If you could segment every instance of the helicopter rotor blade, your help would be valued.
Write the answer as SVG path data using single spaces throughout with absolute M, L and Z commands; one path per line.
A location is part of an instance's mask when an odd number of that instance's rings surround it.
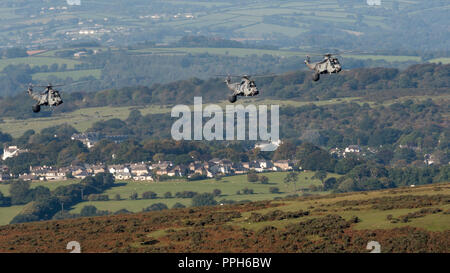
M 65 85 L 67 85 L 67 86 L 71 85 L 75 85 L 87 83 L 95 81 L 96 80 L 85 80 L 87 81 L 83 81 L 73 82 Z

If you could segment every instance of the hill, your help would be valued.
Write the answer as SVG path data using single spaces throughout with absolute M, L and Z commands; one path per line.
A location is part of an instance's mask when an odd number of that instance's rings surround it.
M 51 221 L 4 226 L 0 227 L 0 252 L 67 252 L 66 246 L 69 241 L 79 241 L 83 252 L 368 252 L 366 248 L 368 241 L 376 241 L 380 243 L 382 252 L 408 253 L 415 252 L 450 252 L 450 183 L 394 189 L 377 191 L 305 197 L 231 205 L 199 207 L 110 216 L 91 217 L 60 221 Z

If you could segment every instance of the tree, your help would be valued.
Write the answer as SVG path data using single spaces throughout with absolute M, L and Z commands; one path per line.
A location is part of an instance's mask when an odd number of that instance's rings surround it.
M 177 203 L 174 204 L 172 208 L 174 209 L 185 208 L 186 206 L 182 204 L 177 202 Z
M 298 180 L 298 173 L 296 172 L 289 172 L 284 179 L 284 183 L 288 184 L 293 183 L 294 187 L 294 192 L 298 191 L 296 189 L 296 183 Z
M 154 211 L 159 211 L 168 209 L 167 205 L 166 205 L 163 203 L 156 203 L 142 210 L 145 212 Z
M 248 172 L 247 177 L 248 182 L 257 182 L 259 178 L 257 174 L 255 173 L 249 173 Z
M 29 191 L 29 193 L 31 200 L 40 200 L 45 198 L 50 197 L 51 193 L 50 190 L 46 187 L 42 186 L 39 186 Z
M 259 180 L 261 183 L 262 184 L 268 184 L 269 182 L 269 178 L 266 176 L 261 176 L 260 175 Z
M 127 119 L 126 120 L 127 123 L 132 123 L 136 124 L 142 117 L 142 115 L 140 111 L 136 109 L 132 109 L 134 110 L 131 110 L 129 115 Z
M 138 198 L 138 194 L 135 192 L 134 192 L 130 195 L 130 199 L 133 200 L 137 200 Z
M 171 192 L 168 192 L 164 193 L 164 198 L 172 198 L 172 193 Z
M 1 191 L 0 192 L 0 207 L 4 207 L 9 206 L 11 205 L 11 201 L 9 197 L 5 197 Z
M 325 191 L 333 189 L 337 182 L 336 178 L 332 177 L 330 178 L 329 178 L 323 182 L 322 181 L 323 185 L 323 188 Z
M 28 57 L 27 50 L 23 48 L 12 47 L 14 48 L 9 48 L 4 51 L 4 53 L 3 53 L 6 58 L 11 58 L 24 57 Z
M 214 195 L 210 193 L 201 193 L 203 194 L 198 194 L 192 198 L 192 206 L 196 207 L 197 206 L 212 206 L 217 204 L 217 203 L 214 198 Z
M 12 205 L 25 204 L 31 201 L 32 200 L 30 194 L 30 182 L 28 181 L 19 180 L 10 184 L 10 191 L 11 203 Z
M 322 170 L 318 171 L 317 171 L 312 178 L 314 179 L 318 179 L 323 183 L 325 179 L 327 176 L 327 172 Z
M 88 205 L 83 207 L 80 213 L 81 216 L 84 217 L 95 216 L 97 213 L 97 209 L 96 207 L 91 205 Z
M 269 190 L 269 192 L 274 194 L 279 193 L 279 188 L 277 187 L 270 187 Z
M 147 191 L 149 192 L 144 192 L 142 195 L 142 199 L 153 199 L 157 198 L 157 194 L 156 193 L 152 191 Z
M 216 196 L 220 196 L 222 192 L 221 191 L 220 189 L 214 189 L 213 191 L 213 195 Z

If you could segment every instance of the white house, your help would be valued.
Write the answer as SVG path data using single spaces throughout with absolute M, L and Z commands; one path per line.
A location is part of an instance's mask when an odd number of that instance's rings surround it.
M 121 173 L 126 173 L 132 175 L 130 174 L 130 170 L 127 166 L 123 165 L 110 165 L 108 169 L 109 173 L 115 174 L 120 172 Z
M 149 174 L 148 168 L 146 164 L 142 163 L 135 163 L 137 164 L 133 164 L 129 167 L 131 168 L 131 173 L 136 176 L 144 176 Z
M 360 153 L 361 151 L 361 149 L 359 145 L 349 145 L 349 146 L 345 148 L 345 153 Z
M 18 148 L 17 146 L 6 146 L 5 144 L 2 157 L 2 160 L 7 160 L 5 159 L 17 156 L 22 153 L 28 152 L 28 150 L 24 149 L 23 150 Z
M 114 173 L 114 176 L 116 180 L 128 180 L 132 178 L 131 174 L 132 173 L 128 172 L 119 171 Z

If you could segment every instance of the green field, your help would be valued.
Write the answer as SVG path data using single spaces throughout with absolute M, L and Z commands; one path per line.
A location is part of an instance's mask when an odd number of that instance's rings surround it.
M 85 131 L 98 121 L 111 119 L 113 118 L 126 119 L 132 109 L 139 109 L 143 115 L 149 114 L 170 113 L 171 109 L 169 106 L 151 105 L 141 107 L 135 107 L 131 106 L 121 107 L 94 107 L 84 108 L 72 112 L 59 114 L 52 117 L 26 119 L 20 120 L 8 118 L 4 118 L 2 123 L 0 123 L 0 131 L 8 133 L 15 137 L 19 137 L 27 130 L 32 129 L 38 132 L 45 128 L 65 124 L 69 124 L 79 131 Z M 313 103 L 317 105 L 323 105 L 340 103 L 353 101 L 362 103 L 358 97 L 351 97 L 349 98 L 335 99 L 319 101 L 301 101 L 287 100 L 251 99 L 241 100 L 235 104 L 249 103 L 253 103 L 257 105 L 261 105 L 274 104 L 299 107 Z M 223 107 L 229 103 L 226 100 L 216 103 Z
M 434 59 L 428 61 L 434 63 L 450 64 L 450 58 L 436 58 Z
M 69 124 L 80 131 L 84 131 L 92 126 L 92 124 L 98 121 L 111 119 L 114 118 L 126 119 L 130 113 L 131 109 L 135 109 L 137 107 L 91 107 L 77 110 L 73 112 L 56 115 L 52 117 L 36 118 L 22 120 L 10 119 L 4 119 L 2 124 L 0 122 L 0 130 L 3 132 L 7 132 L 16 137 L 20 136 L 27 130 L 32 129 L 38 132 L 45 128 L 65 124 Z M 152 105 L 143 108 L 139 108 L 142 114 L 148 114 L 165 113 L 170 112 L 169 107 Z
M 210 179 L 199 181 L 190 181 L 180 180 L 161 182 L 140 182 L 132 181 L 126 182 L 116 181 L 120 186 L 114 187 L 106 191 L 110 199 L 114 199 L 115 195 L 119 194 L 122 200 L 118 201 L 113 200 L 107 201 L 83 202 L 78 204 L 73 208 L 72 212 L 78 213 L 85 205 L 93 205 L 101 210 L 116 211 L 124 208 L 130 211 L 137 212 L 153 204 L 162 202 L 170 208 L 177 202 L 190 207 L 191 199 L 185 198 L 164 198 L 164 193 L 169 192 L 174 196 L 176 192 L 188 191 L 192 191 L 200 193 L 207 192 L 211 192 L 215 189 L 220 189 L 222 192 L 221 196 L 215 198 L 218 202 L 223 199 L 236 201 L 247 200 L 255 201 L 264 200 L 271 200 L 276 197 L 283 197 L 294 192 L 293 185 L 287 185 L 283 182 L 286 172 L 271 172 L 263 174 L 269 178 L 269 184 L 252 183 L 248 182 L 246 175 L 241 175 L 226 177 L 219 181 L 214 179 Z M 303 172 L 299 174 L 299 180 L 297 183 L 297 194 L 302 195 L 303 191 L 310 193 L 308 189 L 309 185 L 321 185 L 320 180 L 310 178 L 315 174 L 312 172 Z M 146 191 L 152 191 L 158 194 L 158 198 L 149 200 L 130 200 L 129 197 L 134 192 L 138 193 L 139 197 Z M 243 195 L 236 192 L 245 188 L 254 189 L 254 194 Z M 279 187 L 280 194 L 273 194 L 269 192 L 269 187 Z M 328 174 L 331 176 L 337 176 L 334 174 Z
M 69 124 L 79 131 L 85 131 L 92 126 L 92 124 L 98 121 L 111 119 L 113 118 L 126 119 L 132 109 L 139 109 L 143 115 L 149 114 L 168 113 L 172 110 L 169 106 L 150 105 L 143 107 L 134 107 L 130 106 L 122 107 L 95 107 L 85 108 L 72 112 L 59 114 L 52 117 L 26 119 L 22 120 L 10 119 L 5 118 L 1 124 L 0 122 L 0 131 L 8 133 L 15 137 L 19 137 L 27 130 L 32 129 L 38 132 L 45 128 L 65 124 Z M 317 103 L 322 105 L 354 100 L 358 98 L 348 98 L 344 99 L 338 99 L 316 102 L 287 101 L 269 100 L 260 100 L 256 99 L 245 101 L 247 103 L 263 104 L 272 103 L 283 105 L 301 106 L 311 103 Z M 225 100 L 217 104 L 222 106 L 228 103 Z
M 132 109 L 139 109 L 143 115 L 152 114 L 170 113 L 171 107 L 164 105 L 149 105 L 138 107 L 134 106 L 112 107 L 95 107 L 83 108 L 72 112 L 57 114 L 52 117 L 38 118 L 33 118 L 20 120 L 9 118 L 4 118 L 0 125 L 0 131 L 11 134 L 14 137 L 20 137 L 27 130 L 32 129 L 38 132 L 45 128 L 65 124 L 69 124 L 79 131 L 84 132 L 93 125 L 96 121 L 108 120 L 113 118 L 126 119 Z M 367 101 L 359 97 L 347 97 L 334 99 L 315 101 L 280 100 L 272 99 L 250 98 L 236 102 L 236 104 L 243 104 L 252 103 L 256 105 L 267 105 L 276 104 L 282 106 L 291 106 L 298 107 L 311 104 L 319 106 L 332 104 L 347 103 L 352 102 L 360 104 L 367 103 L 372 106 L 376 106 L 373 101 Z M 390 101 L 385 101 L 383 104 L 384 106 L 409 99 L 417 101 L 424 100 L 430 98 L 435 101 L 449 100 L 449 95 L 443 95 L 441 96 L 409 96 L 403 97 Z M 216 103 L 222 107 L 228 105 L 228 101 L 224 100 Z
M 69 180 L 61 181 L 37 181 L 31 182 L 30 188 L 35 188 L 39 186 L 44 186 L 52 190 L 60 186 L 70 185 L 71 184 L 77 183 L 81 180 L 75 179 L 67 179 Z M 8 196 L 10 195 L 9 191 L 10 185 L 8 184 L 0 184 L 0 192 L 4 193 L 3 194 L 3 195 Z
M 283 211 L 310 210 L 314 208 L 326 209 L 328 211 L 321 213 L 324 215 L 332 213 L 337 214 L 348 220 L 356 215 L 361 221 L 354 226 L 358 230 L 389 229 L 408 226 L 422 228 L 432 231 L 444 231 L 450 229 L 450 217 L 442 213 L 426 215 L 422 217 L 411 219 L 406 223 L 393 223 L 387 219 L 387 215 L 391 215 L 395 218 L 410 213 L 419 211 L 421 208 L 406 208 L 384 210 L 376 209 L 372 209 L 371 206 L 358 205 L 356 209 L 349 209 L 352 207 L 340 206 L 335 206 L 336 201 L 351 200 L 355 201 L 382 197 L 387 196 L 411 195 L 412 194 L 420 196 L 442 194 L 448 193 L 450 189 L 447 183 L 442 183 L 417 187 L 413 190 L 406 188 L 400 189 L 373 191 L 347 194 L 327 197 L 319 200 L 305 200 L 283 201 L 282 206 L 274 208 Z M 269 225 L 277 227 L 277 228 L 286 226 L 287 224 L 299 222 L 298 219 L 279 221 L 270 221 L 257 223 L 244 221 L 253 212 L 242 213 L 244 220 L 236 220 L 235 223 L 243 227 L 254 230 L 259 230 L 263 227 Z M 434 206 L 426 208 L 439 208 L 443 211 L 450 210 L 450 204 Z M 257 210 L 258 213 L 267 213 L 274 210 L 273 208 Z M 302 217 L 300 221 L 305 221 L 312 218 L 317 217 L 317 215 L 310 215 L 312 216 Z M 446 190 L 435 192 L 434 188 L 440 186 Z M 399 191 L 394 195 L 390 194 L 395 191 Z
M 69 77 L 76 81 L 78 81 L 80 78 L 92 76 L 96 78 L 97 79 L 99 79 L 101 75 L 101 69 L 89 69 L 85 70 L 76 70 L 72 71 L 56 72 L 51 72 L 37 73 L 33 74 L 32 79 L 33 77 L 33 81 L 47 81 L 48 77 L 50 76 L 57 77 L 63 79 L 65 79 Z
M 0 207 L 0 226 L 9 224 L 12 219 L 18 214 L 20 213 L 25 206 L 25 205 L 21 206 L 17 206 L 5 207 Z
M 372 191 L 307 196 L 240 205 L 209 206 L 184 209 L 177 209 L 131 214 L 112 215 L 45 222 L 36 222 L 2 227 L 2 240 L 0 240 L 0 252 L 65 252 L 68 240 L 76 240 L 82 243 L 84 253 L 122 252 L 159 253 L 203 252 L 232 253 L 242 252 L 276 253 L 368 253 L 367 243 L 371 241 L 380 242 L 382 253 L 448 253 L 450 245 L 448 234 L 450 223 L 448 198 L 450 191 L 449 182 L 418 186 Z M 109 208 L 121 209 L 120 204 L 109 201 Z M 136 207 L 136 211 L 148 204 L 143 199 Z M 19 237 L 24 243 L 14 245 Z M 274 180 L 281 174 L 274 173 Z M 204 240 L 193 239 L 196 235 Z M 293 244 L 298 244 L 298 248 L 292 248 Z
M 116 181 L 117 186 L 110 189 L 105 192 L 109 197 L 111 201 L 98 201 L 92 202 L 88 201 L 77 204 L 71 211 L 73 213 L 79 213 L 82 208 L 87 205 L 94 205 L 99 209 L 114 212 L 121 209 L 126 209 L 130 211 L 137 212 L 155 203 L 161 202 L 165 204 L 170 208 L 176 203 L 180 203 L 190 207 L 191 203 L 191 198 L 164 198 L 164 193 L 169 192 L 174 196 L 176 192 L 188 191 L 192 191 L 200 193 L 211 192 L 215 189 L 219 189 L 222 191 L 221 196 L 215 198 L 218 202 L 223 199 L 236 201 L 249 200 L 253 201 L 266 200 L 271 200 L 277 197 L 282 197 L 294 193 L 294 186 L 285 184 L 283 180 L 287 172 L 270 172 L 262 174 L 269 178 L 269 184 L 253 183 L 247 182 L 247 175 L 240 175 L 225 177 L 218 181 L 214 179 L 210 179 L 197 181 L 188 181 L 183 179 L 160 182 L 126 181 Z M 324 194 L 327 192 L 312 192 L 308 189 L 310 185 L 321 185 L 320 180 L 311 179 L 315 172 L 300 172 L 299 179 L 296 184 L 297 194 L 301 195 L 305 193 Z M 12 207 L 0 208 L 0 225 L 9 223 L 12 218 L 19 213 L 23 206 L 14 206 Z M 46 181 L 32 182 L 30 187 L 44 186 L 52 190 L 60 186 L 67 185 L 80 182 L 74 179 L 65 181 Z M 140 199 L 143 192 L 152 191 L 158 194 L 158 198 L 149 200 L 130 200 L 130 195 L 134 192 L 138 193 Z M 5 184 L 0 184 L 0 190 L 5 196 L 9 196 L 9 185 Z M 254 189 L 254 194 L 242 194 L 238 195 L 236 191 L 241 191 L 245 188 Z M 277 195 L 269 192 L 270 187 L 278 187 L 280 191 Z M 120 195 L 122 200 L 118 201 L 114 200 L 116 193 Z M 329 173 L 329 177 L 337 177 L 338 175 Z
M 6 59 L 0 59 L 0 71 L 2 71 L 6 66 L 11 65 L 27 64 L 31 66 L 38 66 L 47 65 L 49 66 L 55 63 L 59 65 L 66 64 L 68 69 L 74 69 L 75 65 L 77 64 L 81 64 L 81 61 L 80 61 L 69 59 L 53 57 L 35 57 L 31 56 L 33 57 L 14 58 Z
M 305 50 L 300 51 L 282 50 L 251 49 L 247 48 L 213 48 L 197 47 L 193 48 L 177 47 L 171 48 L 150 48 L 135 50 L 130 50 L 131 53 L 140 54 L 153 54 L 157 55 L 178 54 L 199 54 L 206 53 L 214 55 L 225 55 L 241 57 L 250 56 L 254 54 L 260 56 L 267 54 L 268 55 L 283 57 L 294 57 L 292 56 L 304 57 L 315 52 L 309 52 Z M 411 61 L 420 62 L 422 57 L 414 56 L 401 56 L 381 55 L 359 54 L 342 54 L 343 57 L 365 60 L 384 60 L 388 62 L 404 62 Z M 267 26 L 263 24 L 248 27 L 248 31 L 254 32 L 257 28 L 263 31 Z

